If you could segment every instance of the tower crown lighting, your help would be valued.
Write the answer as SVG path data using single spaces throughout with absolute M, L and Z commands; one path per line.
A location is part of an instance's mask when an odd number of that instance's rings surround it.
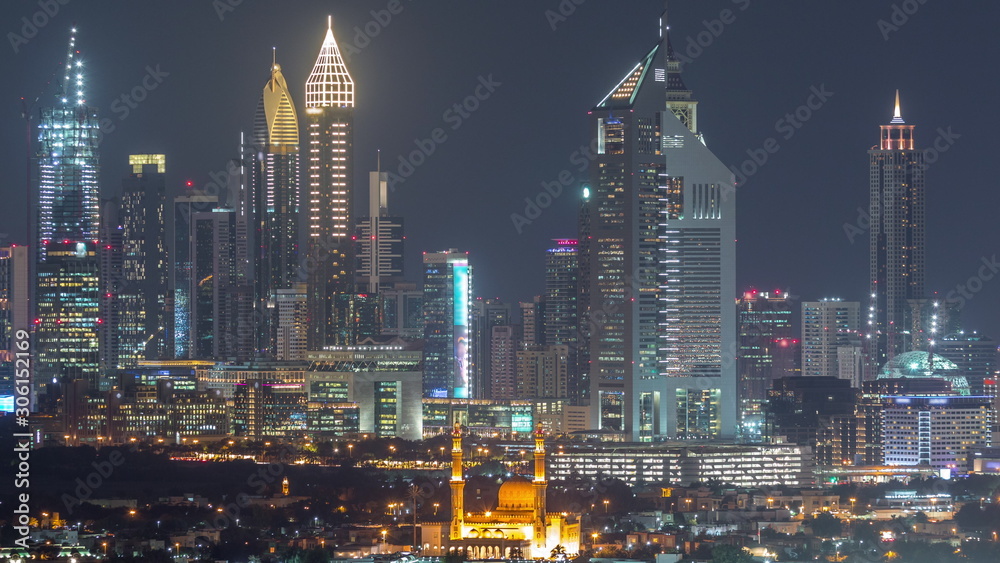
M 328 20 L 328 28 L 324 42 L 311 74 L 306 83 L 306 108 L 331 107 L 354 107 L 354 96 L 355 90 L 354 83 L 349 73 L 332 31 L 332 16 Z

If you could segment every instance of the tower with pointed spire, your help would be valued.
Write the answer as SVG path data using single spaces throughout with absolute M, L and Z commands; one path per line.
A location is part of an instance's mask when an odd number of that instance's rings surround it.
M 706 146 L 698 129 L 697 101 L 681 79 L 681 68 L 670 42 L 666 10 L 660 18 L 660 40 L 590 112 L 591 125 L 598 141 L 597 154 L 590 167 L 590 185 L 584 196 L 586 225 L 581 224 L 581 266 L 584 303 L 581 323 L 589 327 L 582 348 L 589 351 L 588 385 L 592 427 L 617 432 L 632 440 L 724 438 L 735 434 L 736 390 L 735 363 L 725 361 L 725 352 L 735 349 L 736 323 L 731 297 L 735 292 L 735 194 L 731 172 Z
M 867 377 L 872 377 L 880 367 L 897 355 L 911 350 L 914 344 L 910 329 L 914 319 L 910 318 L 912 300 L 924 299 L 925 265 L 925 196 L 923 151 L 916 149 L 914 133 L 915 126 L 906 124 L 902 116 L 899 92 L 897 89 L 892 120 L 889 124 L 880 126 L 880 143 L 870 149 L 870 267 L 869 308 L 866 326 L 866 341 L 868 352 Z
M 308 260 L 308 287 L 309 349 L 319 349 L 327 345 L 354 344 L 344 340 L 344 335 L 351 332 L 338 327 L 333 308 L 338 296 L 354 292 L 354 267 L 353 176 L 354 170 L 353 129 L 355 98 L 355 86 L 332 31 L 332 17 L 328 17 L 327 31 L 314 67 L 306 83 L 306 125 L 309 139 L 307 161 L 308 191 L 305 204 L 305 213 Z
M 99 122 L 97 110 L 86 105 L 84 65 L 76 45 L 76 27 L 71 30 L 61 89 L 51 105 L 41 108 L 37 129 L 38 141 L 36 156 L 38 191 L 36 231 L 37 254 L 35 334 L 37 354 L 35 369 L 36 390 L 43 394 L 48 385 L 58 380 L 86 380 L 93 391 L 109 389 L 111 379 L 99 371 L 99 331 L 100 317 L 98 244 L 99 240 Z
M 276 323 L 273 313 L 277 290 L 290 288 L 297 278 L 300 199 L 300 143 L 298 118 L 293 99 L 274 53 L 269 77 L 259 100 L 254 126 L 254 141 L 256 156 L 253 176 L 259 255 L 257 259 L 256 292 L 262 320 L 257 349 L 273 356 Z
M 452 510 L 452 519 L 449 536 L 451 540 L 456 541 L 461 540 L 463 536 L 464 516 L 464 489 L 465 485 L 463 469 L 463 456 L 461 427 L 456 422 L 452 434 L 452 473 L 450 481 Z

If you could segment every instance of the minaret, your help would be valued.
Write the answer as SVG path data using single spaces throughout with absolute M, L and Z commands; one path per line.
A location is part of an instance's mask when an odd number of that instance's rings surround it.
M 353 124 L 355 101 L 355 87 L 332 31 L 332 17 L 329 17 L 324 41 L 313 69 L 305 85 L 308 144 L 307 166 L 307 194 L 304 213 L 308 258 L 308 289 L 307 306 L 309 318 L 308 349 L 320 349 L 324 346 L 355 344 L 341 340 L 344 334 L 353 332 L 336 325 L 333 307 L 335 295 L 353 292 L 354 276 L 353 143 Z
M 461 540 L 464 521 L 464 489 L 465 485 L 463 469 L 463 456 L 461 430 L 460 425 L 456 423 L 452 435 L 453 440 L 452 457 L 452 474 L 450 482 L 451 489 L 452 519 L 450 534 L 450 540 Z
M 544 433 L 541 424 L 538 424 L 535 433 L 534 470 L 535 474 L 533 484 L 535 494 L 533 522 L 535 539 L 535 547 L 541 549 L 546 546 L 546 491 L 547 487 L 545 459 Z
M 913 343 L 908 335 L 913 324 L 910 314 L 910 301 L 924 298 L 925 263 L 925 197 L 923 152 L 915 147 L 914 126 L 906 124 L 902 117 L 899 93 L 897 89 L 892 120 L 889 124 L 880 126 L 880 143 L 870 150 L 870 272 L 869 313 L 866 326 L 868 355 L 866 378 L 870 378 L 884 364 L 900 353 L 909 351 Z

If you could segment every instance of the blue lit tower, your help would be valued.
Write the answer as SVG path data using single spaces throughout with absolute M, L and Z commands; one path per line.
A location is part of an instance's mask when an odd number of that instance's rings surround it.
M 467 253 L 452 249 L 448 251 L 424 254 L 424 315 L 425 323 L 423 356 L 424 366 L 424 396 L 440 398 L 471 398 L 469 361 L 470 357 L 469 327 L 470 315 L 470 298 L 472 291 L 472 270 Z
M 579 321 L 587 326 L 591 417 L 593 427 L 616 431 L 633 440 L 722 438 L 734 436 L 736 427 L 735 312 L 731 299 L 735 292 L 735 194 L 731 171 L 705 146 L 697 126 L 697 102 L 681 79 L 680 66 L 670 46 L 665 13 L 661 20 L 661 39 L 590 112 L 591 127 L 598 140 L 598 155 L 591 165 L 586 258 L 588 317 Z
M 71 33 L 61 90 L 54 104 L 40 110 L 37 153 L 38 175 L 36 313 L 35 319 L 37 360 L 35 373 L 36 390 L 43 394 L 47 385 L 59 377 L 86 380 L 92 390 L 107 389 L 110 383 L 100 376 L 98 366 L 99 278 L 99 267 L 96 251 L 99 234 L 99 196 L 98 183 L 99 161 L 99 122 L 96 109 L 87 106 L 84 96 L 84 68 L 75 44 L 76 28 Z

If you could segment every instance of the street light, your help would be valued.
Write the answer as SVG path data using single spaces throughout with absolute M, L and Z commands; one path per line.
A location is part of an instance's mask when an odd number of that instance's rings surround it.
M 354 445 L 352 444 L 348 444 L 349 453 L 349 457 L 353 457 L 353 449 Z
M 433 503 L 434 511 L 434 515 L 436 516 L 438 512 L 438 509 L 440 505 L 439 503 Z
M 855 508 L 856 498 L 850 498 L 851 507 L 851 511 L 853 515 L 853 513 Z
M 605 509 L 606 515 L 608 512 L 609 502 L 611 502 L 607 499 L 606 498 L 603 502 Z

